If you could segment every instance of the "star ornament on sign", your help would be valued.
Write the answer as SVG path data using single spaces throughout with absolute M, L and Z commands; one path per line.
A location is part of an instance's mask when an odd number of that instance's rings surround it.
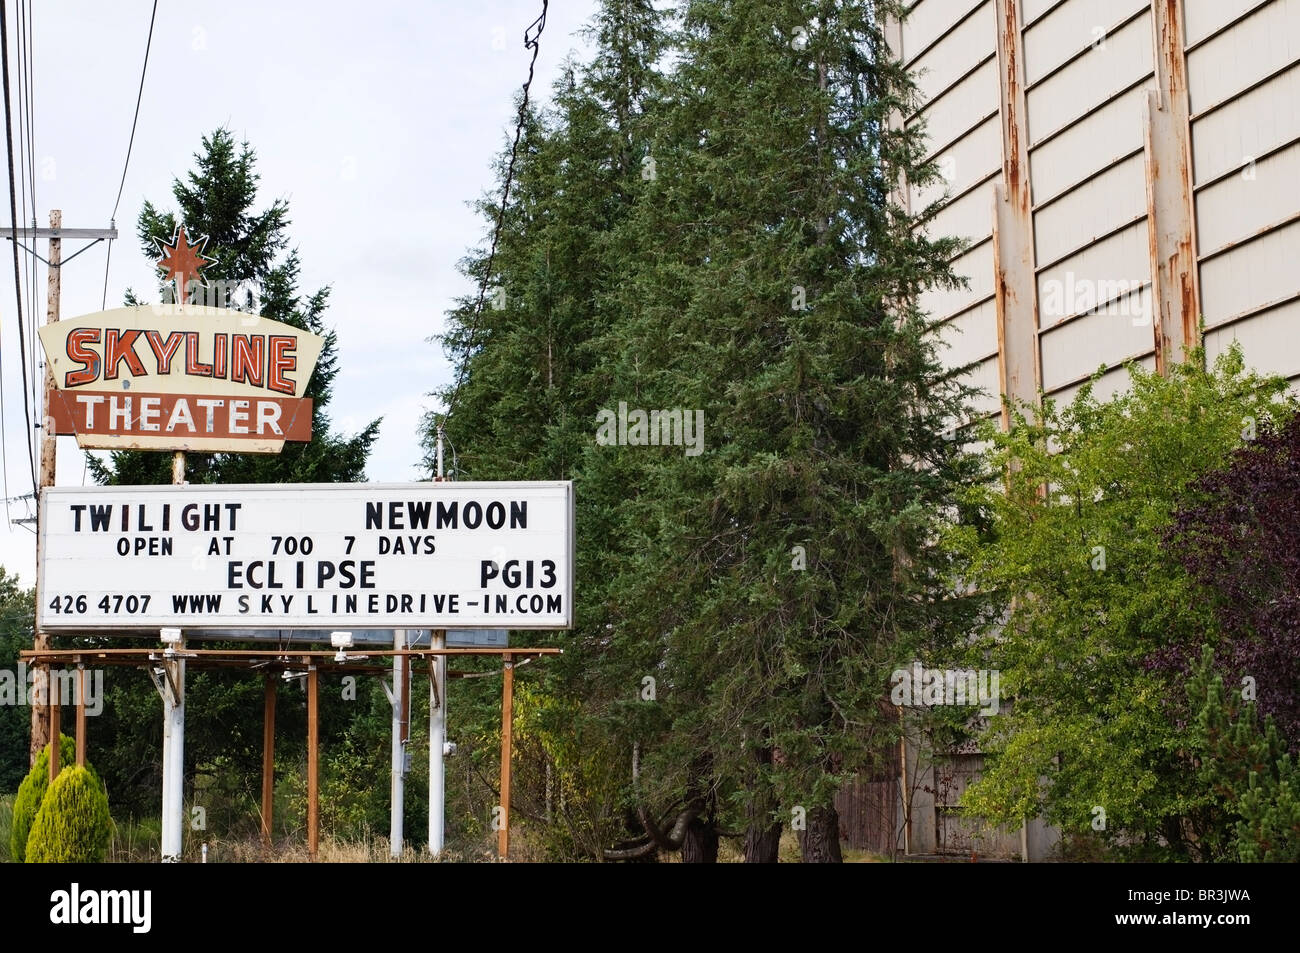
M 208 236 L 202 236 L 192 244 L 183 225 L 178 225 L 171 242 L 159 242 L 161 256 L 156 261 L 158 266 L 164 273 L 164 282 L 176 282 L 175 302 L 185 302 L 186 281 L 196 282 L 201 288 L 205 283 L 200 270 L 216 261 L 203 255 Z

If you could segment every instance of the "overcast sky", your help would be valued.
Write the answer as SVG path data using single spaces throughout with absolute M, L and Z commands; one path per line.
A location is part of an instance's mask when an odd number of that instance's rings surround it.
M 188 172 L 202 135 L 223 124 L 257 149 L 261 208 L 278 196 L 290 202 L 290 242 L 300 250 L 305 292 L 328 284 L 334 289 L 326 318 L 338 332 L 341 369 L 330 410 L 336 428 L 352 433 L 377 416 L 385 419 L 367 470 L 371 481 L 420 480 L 419 418 L 433 403 L 426 393 L 450 380 L 450 364 L 428 336 L 440 330 L 453 298 L 469 289 L 455 264 L 482 235 L 482 224 L 465 203 L 493 186 L 491 163 L 513 129 L 512 101 L 527 74 L 528 57 L 520 37 L 541 10 L 541 0 L 371 0 L 365 3 L 160 0 L 133 152 L 119 211 L 107 293 L 108 307 L 119 306 L 126 288 L 156 298 L 153 264 L 141 254 L 135 235 L 136 218 L 145 199 L 172 210 L 171 180 Z M 36 203 L 42 227 L 51 208 L 62 209 L 64 227 L 107 227 L 121 177 L 153 0 L 38 0 L 33 21 Z M 0 357 L 3 361 L 8 496 L 30 492 L 10 249 L 5 240 L 0 271 Z M 532 92 L 545 98 L 566 54 L 587 52 L 578 31 L 593 14 L 597 0 L 551 0 Z M 62 315 L 68 317 L 100 310 L 106 260 L 102 243 L 63 268 Z M 0 565 L 32 583 L 36 539 L 30 529 L 0 521 Z M 59 438 L 57 485 L 89 483 L 73 437 Z M 11 96 L 17 109 L 17 13 L 9 3 Z M 34 312 L 44 321 L 46 277 L 41 265 Z M 9 504 L 12 519 L 28 516 L 28 502 Z M 63 242 L 65 260 L 82 243 Z

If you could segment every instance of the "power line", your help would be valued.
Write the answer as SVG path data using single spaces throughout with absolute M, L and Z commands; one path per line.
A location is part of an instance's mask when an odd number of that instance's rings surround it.
M 147 70 L 158 0 L 154 0 L 152 9 L 149 29 L 134 113 L 132 126 L 118 192 L 110 219 L 110 227 L 115 227 L 115 219 L 123 192 L 132 151 Z M 109 239 L 107 247 L 101 309 L 105 309 L 113 240 Z
M 526 117 L 530 87 L 534 77 L 535 65 L 539 51 L 539 41 L 545 26 L 549 0 L 542 0 L 542 10 L 539 16 L 524 32 L 524 47 L 532 50 L 527 79 L 522 86 L 522 96 L 498 214 L 478 296 L 466 339 L 464 358 L 458 371 L 457 379 L 444 412 L 444 419 L 451 413 L 462 386 L 479 320 L 485 304 L 487 291 L 492 275 L 492 269 L 503 225 L 516 163 L 518 147 Z
M 23 387 L 24 409 L 28 433 L 33 431 L 27 376 L 26 344 L 22 321 L 22 301 L 20 268 L 18 254 L 17 226 L 18 222 L 15 177 L 8 54 L 7 5 L 0 0 L 0 70 L 3 74 L 3 89 L 5 108 L 5 126 L 8 162 L 14 273 L 21 364 L 23 373 Z M 30 474 L 34 493 L 36 491 L 36 465 L 34 451 L 30 442 L 26 440 L 31 468 Z
M 37 227 L 37 203 L 34 161 L 33 58 L 33 44 L 31 40 L 32 13 L 30 0 L 19 0 L 19 87 L 18 91 L 19 121 L 19 161 L 22 207 L 25 215 L 30 211 L 30 222 L 33 229 Z M 38 393 L 38 349 L 36 341 L 37 317 L 34 304 L 37 292 L 37 264 L 35 256 L 28 256 L 28 266 L 24 271 L 24 294 L 28 311 L 27 342 L 32 374 L 31 379 L 31 401 L 33 407 L 42 407 L 42 401 Z M 34 451 L 37 437 L 34 429 L 29 428 L 27 438 Z
M 154 0 L 145 51 L 129 143 L 118 192 L 110 219 L 113 223 L 122 196 L 133 145 L 142 97 L 149 56 L 158 0 Z
M 31 207 L 31 228 L 38 228 L 35 165 L 34 90 L 34 43 L 32 38 L 33 16 L 32 0 L 25 0 L 26 8 L 27 118 L 27 138 Z M 34 407 L 39 406 L 43 415 L 48 411 L 44 404 L 44 391 L 39 387 L 42 376 L 39 372 L 38 359 L 40 352 L 37 336 L 37 318 L 33 306 L 37 293 L 37 263 L 34 255 L 29 259 L 30 281 L 28 296 L 29 318 L 28 330 L 30 358 L 32 362 L 32 402 Z M 29 433 L 34 448 L 38 439 L 34 430 Z

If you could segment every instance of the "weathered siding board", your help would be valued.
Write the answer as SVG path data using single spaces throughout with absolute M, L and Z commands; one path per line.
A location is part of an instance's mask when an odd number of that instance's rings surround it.
M 1085 43 L 1082 47 L 1088 51 L 1028 89 L 1028 122 L 1031 144 L 1038 144 L 1050 135 L 1076 123 L 1090 112 L 1150 76 L 1153 70 L 1153 48 L 1151 38 L 1151 17 L 1145 13 L 1105 39 L 1104 44 L 1094 48 Z M 1073 49 L 1050 50 L 1049 56 L 1058 56 L 1063 60 L 1079 51 Z
M 1031 150 L 1031 163 L 1036 203 L 1042 205 L 1082 182 L 1095 173 L 1126 157 L 1140 152 L 1143 147 L 1143 133 L 1140 120 L 1146 87 L 1137 87 L 1112 99 L 1071 128 L 1068 135 L 1059 135 Z

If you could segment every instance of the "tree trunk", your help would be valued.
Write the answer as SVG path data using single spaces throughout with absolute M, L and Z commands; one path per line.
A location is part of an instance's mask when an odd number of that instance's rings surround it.
M 711 758 L 704 754 L 692 764 L 688 789 L 687 810 L 693 815 L 682 837 L 681 844 L 681 859 L 683 863 L 716 863 L 719 839 L 716 822 L 716 804 L 711 782 Z
M 686 831 L 681 848 L 681 863 L 717 863 L 719 836 L 711 816 L 707 818 L 697 818 L 691 822 Z
M 839 824 L 838 813 L 834 806 L 830 804 L 812 808 L 806 814 L 806 829 L 798 833 L 803 863 L 842 863 L 839 839 Z
M 751 786 L 751 797 L 747 807 L 748 824 L 744 844 L 744 858 L 746 863 L 777 863 L 782 825 L 774 815 L 776 800 L 763 769 L 772 764 L 773 752 L 769 746 L 757 750 L 754 755 L 760 767 Z
M 780 837 L 782 828 L 779 822 L 773 821 L 764 827 L 759 819 L 755 818 L 751 821 L 746 833 L 744 847 L 745 863 L 778 863 Z

